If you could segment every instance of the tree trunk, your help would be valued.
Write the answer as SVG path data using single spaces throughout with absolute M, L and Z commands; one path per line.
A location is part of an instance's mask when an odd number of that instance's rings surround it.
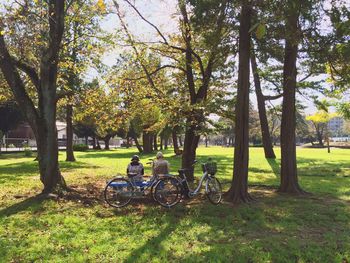
M 296 65 L 298 50 L 298 16 L 296 8 L 291 7 L 288 11 L 286 22 L 286 34 L 288 34 L 286 38 L 284 59 L 283 80 L 283 102 L 282 109 L 281 132 L 281 178 L 279 192 L 292 193 L 300 194 L 305 192 L 299 186 L 297 173 L 296 152 L 296 137 L 295 133 L 296 127 L 296 111 L 295 104 L 296 82 L 297 70 Z
M 205 138 L 205 147 L 208 147 L 208 140 L 209 142 L 207 135 Z
M 152 153 L 152 137 L 150 133 L 145 131 L 143 133 L 143 149 L 144 153 Z
M 163 150 L 163 144 L 164 138 L 162 134 L 160 137 L 160 150 Z
M 196 157 L 196 151 L 198 144 L 200 136 L 195 134 L 195 128 L 193 125 L 186 128 L 185 136 L 184 145 L 182 156 L 182 168 L 190 169 L 189 170 L 189 174 L 188 172 L 187 177 L 188 181 L 194 181 L 194 176 L 193 171 L 194 173 L 193 163 Z
M 96 142 L 97 146 L 96 149 L 101 150 L 101 146 L 99 142 L 99 138 L 97 138 Z
M 137 148 L 140 154 L 141 153 L 143 152 L 143 149 L 139 143 L 137 134 L 136 133 L 133 126 L 132 121 L 131 123 L 129 132 L 131 137 L 134 141 Z
M 168 149 L 168 142 L 169 138 L 167 137 L 165 137 L 164 140 L 164 149 Z
M 175 126 L 172 131 L 172 138 L 173 142 L 174 152 L 176 155 L 179 153 L 179 149 L 177 136 L 175 128 Z
M 269 130 L 267 117 L 265 105 L 265 101 L 261 88 L 261 84 L 257 66 L 256 58 L 254 53 L 252 50 L 251 57 L 251 62 L 252 70 L 254 78 L 255 89 L 257 100 L 259 117 L 260 121 L 262 137 L 263 146 L 264 148 L 265 158 L 270 158 L 275 159 L 276 157 L 274 152 L 270 134 Z
M 322 130 L 319 123 L 314 123 L 315 128 L 316 130 L 317 138 L 319 145 L 323 147 L 324 146 L 323 141 L 323 127 Z
M 126 147 L 127 149 L 130 148 L 130 138 L 128 135 L 126 138 Z
M 92 142 L 93 146 L 92 144 L 93 148 L 93 149 L 97 149 L 96 142 L 96 138 L 94 135 Z
M 65 1 L 56 1 L 50 0 L 48 6 L 48 13 L 47 17 L 49 22 L 48 39 L 46 47 L 42 50 L 40 60 L 40 73 L 38 74 L 37 70 L 24 62 L 15 60 L 10 54 L 6 45 L 3 34 L 0 34 L 0 67 L 9 87 L 10 87 L 16 100 L 33 131 L 36 138 L 38 149 L 38 156 L 40 175 L 40 179 L 44 186 L 43 193 L 48 193 L 67 187 L 60 172 L 58 162 L 58 148 L 56 123 L 57 91 L 57 71 L 58 59 L 64 27 L 64 8 Z M 19 74 L 18 69 L 27 75 L 35 88 L 38 96 L 38 107 L 35 107 L 33 101 L 27 92 L 26 87 Z
M 158 151 L 157 139 L 157 135 L 156 132 L 153 136 L 153 146 L 155 151 Z
M 327 152 L 330 153 L 330 146 L 329 133 L 328 128 L 326 125 L 326 136 L 327 148 Z M 329 124 L 325 124 L 327 125 Z
M 179 144 L 181 148 L 183 145 L 182 136 L 180 135 L 178 136 L 179 140 Z
M 74 162 L 75 160 L 73 149 L 73 127 L 72 123 L 73 107 L 72 105 L 68 103 L 66 107 L 66 133 L 67 137 L 66 146 L 66 161 Z
M 104 138 L 105 148 L 104 149 L 106 150 L 110 150 L 110 144 L 109 146 L 110 142 L 111 136 L 107 136 Z
M 248 192 L 248 173 L 249 151 L 249 92 L 250 60 L 250 49 L 251 41 L 250 37 L 251 19 L 252 8 L 248 1 L 243 1 L 241 11 L 240 18 L 239 41 L 239 61 L 238 84 L 237 98 L 235 108 L 236 112 L 235 121 L 235 138 L 234 161 L 234 171 L 231 186 L 227 194 L 229 200 L 235 203 L 248 202 L 252 199 Z

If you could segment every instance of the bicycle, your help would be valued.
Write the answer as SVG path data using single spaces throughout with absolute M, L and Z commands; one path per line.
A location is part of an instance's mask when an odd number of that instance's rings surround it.
M 164 207 L 169 208 L 174 206 L 179 203 L 183 195 L 187 196 L 188 198 L 192 198 L 199 194 L 202 186 L 205 181 L 205 192 L 207 197 L 211 203 L 216 205 L 220 203 L 222 199 L 222 189 L 220 181 L 215 177 L 217 170 L 216 163 L 212 162 L 208 162 L 202 164 L 203 174 L 201 178 L 197 187 L 193 191 L 190 187 L 187 180 L 186 173 L 191 169 L 181 169 L 178 171 L 179 173 L 180 180 L 174 177 L 170 178 L 162 178 L 158 181 L 154 187 L 153 197 L 158 203 Z M 176 189 L 180 182 L 181 191 L 180 198 L 178 198 L 179 194 Z M 197 162 L 196 160 L 192 166 L 194 166 Z M 168 201 L 173 200 L 175 201 Z
M 110 180 L 107 184 L 104 191 L 104 197 L 106 202 L 111 206 L 116 208 L 120 208 L 125 206 L 129 204 L 132 199 L 139 197 L 145 196 L 147 191 L 150 189 L 150 193 L 154 200 L 158 202 L 154 197 L 153 190 L 155 186 L 161 178 L 171 177 L 171 175 L 165 175 L 162 177 L 157 176 L 153 173 L 149 181 L 136 181 L 134 180 L 137 175 L 136 173 L 128 173 L 126 178 L 122 176 L 118 176 Z M 154 162 L 153 160 L 146 164 L 153 164 Z

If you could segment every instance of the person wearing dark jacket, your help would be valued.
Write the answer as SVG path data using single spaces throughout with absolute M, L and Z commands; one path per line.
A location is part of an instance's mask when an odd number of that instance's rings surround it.
M 140 162 L 139 156 L 135 155 L 134 155 L 131 160 L 127 168 L 127 175 L 132 174 L 132 179 L 136 182 L 141 182 L 143 181 L 144 169 L 143 165 Z M 135 174 L 137 175 L 134 175 Z

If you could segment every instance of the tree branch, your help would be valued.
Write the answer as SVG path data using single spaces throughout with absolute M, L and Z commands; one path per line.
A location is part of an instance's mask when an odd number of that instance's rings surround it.
M 24 84 L 15 66 L 6 46 L 3 35 L 0 34 L 0 67 L 7 82 L 13 93 L 15 98 L 23 113 L 27 118 L 28 122 L 30 123 L 34 133 L 38 136 L 38 130 L 35 129 L 38 127 L 39 115 L 35 107 L 33 102 L 30 98 L 26 91 Z
M 263 95 L 263 97 L 265 101 L 268 100 L 275 100 L 281 98 L 283 95 L 283 93 L 276 95 Z
M 186 70 L 184 68 L 171 65 L 164 65 L 160 67 L 153 71 L 154 72 L 149 73 L 149 75 L 153 75 L 159 71 L 165 68 L 171 68 L 178 69 L 185 72 L 186 74 Z M 122 78 L 125 80 L 131 81 L 144 79 L 148 77 L 146 76 L 141 76 L 143 77 L 133 78 Z
M 15 66 L 27 74 L 31 80 L 31 81 L 37 90 L 39 90 L 40 84 L 39 77 L 35 69 L 25 62 L 24 61 L 16 60 L 16 59 L 12 57 L 12 60 Z

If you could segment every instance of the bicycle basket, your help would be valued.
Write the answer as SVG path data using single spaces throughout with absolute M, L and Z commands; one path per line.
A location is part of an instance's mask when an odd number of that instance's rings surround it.
M 207 173 L 213 175 L 216 174 L 217 170 L 217 166 L 216 162 L 208 162 L 202 165 L 203 172 L 209 172 Z

